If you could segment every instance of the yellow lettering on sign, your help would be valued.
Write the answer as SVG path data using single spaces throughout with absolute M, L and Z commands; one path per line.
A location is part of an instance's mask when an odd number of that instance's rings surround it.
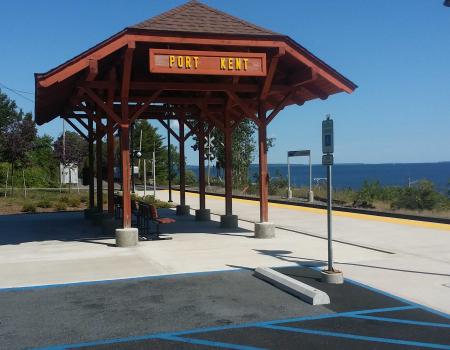
M 178 56 L 177 60 L 177 64 L 178 68 L 183 68 L 183 56 Z
M 187 69 L 191 69 L 191 57 L 187 56 L 186 55 L 185 62 L 185 68 Z
M 235 65 L 235 69 L 237 70 L 241 70 L 241 58 L 236 58 Z
M 222 70 L 226 70 L 227 68 L 226 63 L 226 59 L 224 58 L 220 58 L 220 69 Z
M 232 58 L 228 58 L 228 70 L 234 70 L 234 59 Z
M 248 68 L 248 59 L 246 58 L 243 59 L 244 63 L 244 70 L 246 71 Z
M 194 61 L 194 65 L 195 69 L 197 69 L 199 64 L 199 57 L 195 56 L 193 57 Z
M 169 66 L 170 68 L 174 65 L 175 61 L 175 56 L 171 55 L 170 57 L 169 55 Z

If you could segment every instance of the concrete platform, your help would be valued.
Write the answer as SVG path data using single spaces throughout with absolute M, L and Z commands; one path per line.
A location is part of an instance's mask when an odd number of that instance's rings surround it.
M 115 242 L 114 235 L 102 233 L 101 229 L 83 218 L 83 213 L 66 213 L 13 215 L 0 217 L 0 287 L 12 287 L 101 280 L 178 273 L 208 271 L 237 268 L 254 268 L 258 266 L 285 266 L 296 265 L 325 266 L 327 257 L 327 241 L 321 236 L 326 230 L 325 213 L 274 206 L 270 206 L 270 220 L 276 224 L 276 238 L 268 240 L 258 240 L 254 238 L 254 224 L 259 218 L 257 202 L 234 201 L 234 211 L 240 215 L 238 229 L 219 228 L 219 215 L 224 207 L 223 199 L 207 197 L 207 204 L 213 213 L 211 222 L 196 222 L 194 216 L 176 216 L 174 210 L 161 210 L 161 216 L 173 217 L 177 223 L 164 226 L 163 232 L 174 239 L 170 241 L 154 241 L 140 242 L 137 248 L 113 249 Z M 450 234 L 440 226 L 425 227 L 411 223 L 370 220 L 364 217 L 335 216 L 334 230 L 340 242 L 334 242 L 335 267 L 343 272 L 345 276 L 394 294 L 446 312 L 450 311 L 449 287 L 450 283 L 450 258 L 448 248 L 450 244 Z M 187 195 L 187 202 L 194 210 L 198 204 L 198 197 Z M 157 195 L 164 200 L 167 192 L 161 191 Z M 175 202 L 178 194 L 173 192 Z

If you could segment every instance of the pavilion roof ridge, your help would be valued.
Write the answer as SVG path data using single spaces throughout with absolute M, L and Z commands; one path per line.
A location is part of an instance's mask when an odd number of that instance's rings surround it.
M 283 35 L 244 20 L 204 4 L 197 0 L 190 0 L 190 1 L 168 11 L 126 28 L 157 31 L 182 32 L 190 32 L 210 34 L 230 34 L 251 35 L 274 36 L 285 36 Z

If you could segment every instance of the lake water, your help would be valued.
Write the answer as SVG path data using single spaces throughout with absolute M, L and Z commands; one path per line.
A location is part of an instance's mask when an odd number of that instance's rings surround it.
M 370 164 L 337 164 L 333 166 L 333 185 L 337 188 L 346 188 L 359 189 L 365 180 L 378 180 L 382 185 L 391 186 L 403 186 L 407 185 L 409 180 L 414 181 L 422 179 L 427 179 L 433 182 L 439 191 L 445 192 L 450 181 L 450 162 L 443 162 L 439 163 L 416 163 Z M 294 186 L 307 186 L 309 182 L 309 173 L 307 165 L 295 164 L 291 166 L 291 181 Z M 287 164 L 268 164 L 270 177 L 282 176 L 287 178 Z M 326 168 L 321 165 L 312 165 L 312 178 L 326 178 Z M 250 176 L 258 173 L 258 164 L 253 164 L 250 168 Z M 198 166 L 188 166 L 187 168 L 191 169 L 198 175 Z M 211 170 L 212 177 L 216 174 L 214 166 Z

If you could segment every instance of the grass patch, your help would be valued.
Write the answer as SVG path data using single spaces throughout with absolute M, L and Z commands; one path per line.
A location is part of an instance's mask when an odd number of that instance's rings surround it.
M 73 207 L 77 208 L 80 207 L 81 203 L 81 199 L 78 197 L 70 197 L 68 201 L 67 200 L 67 204 L 69 207 Z
M 67 203 L 63 201 L 61 201 L 54 203 L 54 204 L 53 208 L 57 211 L 63 211 L 67 210 Z
M 37 200 L 36 206 L 40 208 L 51 208 L 53 204 L 49 199 L 42 199 L 38 201 Z
M 36 205 L 34 203 L 30 202 L 25 202 L 22 208 L 22 212 L 33 213 L 37 212 L 36 211 Z

